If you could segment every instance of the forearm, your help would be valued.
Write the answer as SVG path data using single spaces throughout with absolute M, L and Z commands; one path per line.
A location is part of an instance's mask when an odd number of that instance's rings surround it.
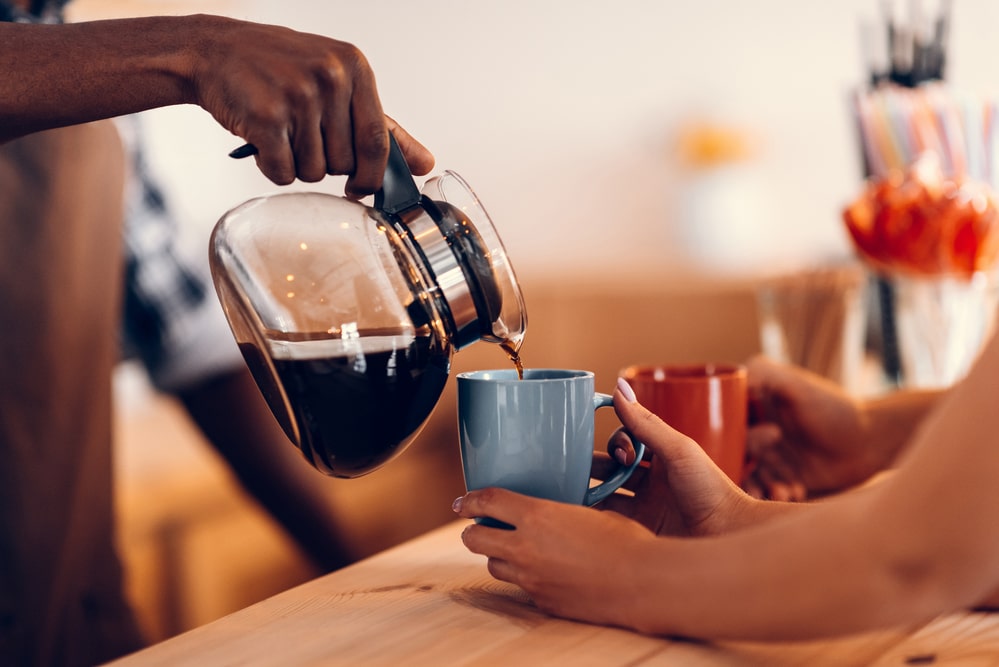
M 660 540 L 638 558 L 657 564 L 644 571 L 643 592 L 630 607 L 628 625 L 644 632 L 719 640 L 799 640 L 827 637 L 922 621 L 948 610 L 976 603 L 968 595 L 967 581 L 961 587 L 951 582 L 964 566 L 945 567 L 943 554 L 933 554 L 934 545 L 928 541 L 890 542 L 895 534 L 886 520 L 875 520 L 871 493 L 845 495 L 842 500 L 803 505 L 778 519 L 728 536 L 695 540 Z
M 761 499 L 744 496 L 739 499 L 739 506 L 737 510 L 721 513 L 711 525 L 710 530 L 705 533 L 698 533 L 703 536 L 720 536 L 747 529 L 751 529 L 770 521 L 783 518 L 801 511 L 808 511 L 808 504 L 799 502 Z
M 433 166 L 433 156 L 383 113 L 373 74 L 363 54 L 353 44 L 277 26 L 206 15 L 155 17 L 63 25 L 0 24 L 0 142 L 31 132 L 127 114 L 157 107 L 187 103 L 200 105 L 222 127 L 257 149 L 255 161 L 261 172 L 279 186 L 298 180 L 317 182 L 329 174 L 347 174 L 346 192 L 359 197 L 374 192 L 380 187 L 388 151 L 388 128 L 394 132 L 414 174 L 426 174 Z
M 867 428 L 867 455 L 873 460 L 872 469 L 881 470 L 890 467 L 912 439 L 916 431 L 923 420 L 946 392 L 945 390 L 904 390 L 882 397 L 870 400 L 863 404 L 862 410 Z
M 88 22 L 64 25 L 0 24 L 0 113 L 0 142 L 31 132 L 121 115 L 161 106 L 196 102 L 193 82 L 195 60 L 211 46 L 211 34 L 231 20 L 218 17 L 191 16 L 187 17 L 156 17 Z
M 801 505 L 799 510 L 787 512 L 782 518 L 729 536 L 692 540 L 661 540 L 650 548 L 655 552 L 641 557 L 657 564 L 646 572 L 645 591 L 628 610 L 633 616 L 629 624 L 644 632 L 719 640 L 799 640 L 868 629 L 898 621 L 895 616 L 884 616 L 885 605 L 871 602 L 886 597 L 863 544 L 857 540 L 848 522 L 826 511 L 824 505 Z

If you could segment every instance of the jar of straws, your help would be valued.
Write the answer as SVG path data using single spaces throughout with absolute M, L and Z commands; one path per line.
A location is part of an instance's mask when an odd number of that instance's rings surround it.
M 994 269 L 999 252 L 999 210 L 991 188 L 981 182 L 945 177 L 935 153 L 927 152 L 904 172 L 893 172 L 886 178 L 871 180 L 860 196 L 843 211 L 843 219 L 860 258 L 892 289 L 892 318 L 901 374 L 907 386 L 945 387 L 964 375 L 993 327 L 997 293 Z
M 868 87 L 852 96 L 852 111 L 860 139 L 866 182 L 857 198 L 846 207 L 842 216 L 857 253 L 871 271 L 876 288 L 882 359 L 887 378 L 899 386 L 944 387 L 964 376 L 992 329 L 996 307 L 996 265 L 999 254 L 999 216 L 994 193 L 999 185 L 997 110 L 994 100 L 956 91 L 944 82 L 949 5 L 944 4 L 935 20 L 919 11 L 919 4 L 914 2 L 910 25 L 903 25 L 887 15 L 884 30 L 865 32 L 870 71 Z M 872 44 L 883 41 L 883 52 Z

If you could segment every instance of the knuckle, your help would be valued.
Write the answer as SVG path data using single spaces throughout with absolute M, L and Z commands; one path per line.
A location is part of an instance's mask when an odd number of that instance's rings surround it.
M 500 492 L 498 488 L 492 487 L 481 489 L 476 495 L 476 507 L 484 509 L 496 503 Z
M 491 516 L 496 507 L 502 504 L 503 496 L 506 492 L 502 489 L 495 487 L 489 487 L 476 491 L 467 497 L 471 500 L 471 509 L 475 516 Z
M 352 44 L 346 43 L 339 43 L 336 48 L 325 52 L 319 60 L 316 69 L 316 76 L 328 86 L 332 87 L 348 84 L 368 69 L 367 61 L 360 50 Z
M 545 584 L 544 579 L 534 572 L 532 568 L 526 568 L 519 572 L 518 581 L 517 583 L 534 598 L 537 598 L 539 592 Z
M 295 181 L 295 174 L 286 168 L 282 167 L 274 168 L 261 167 L 261 170 L 267 178 L 277 185 L 281 186 L 285 185 L 289 185 Z
M 283 87 L 283 93 L 288 100 L 291 108 L 300 109 L 305 106 L 313 105 L 314 106 L 319 97 L 319 92 L 315 82 L 307 78 L 300 78 L 286 81 Z
M 351 43 L 341 42 L 339 52 L 335 60 L 342 75 L 349 72 L 352 76 L 357 75 L 365 76 L 370 75 L 370 67 L 366 58 L 360 48 Z
M 304 182 L 311 183 L 315 183 L 321 181 L 326 175 L 326 168 L 306 167 L 298 169 L 297 178 Z
M 642 410 L 638 417 L 640 433 L 646 434 L 652 431 L 652 430 L 661 428 L 664 423 L 662 419 L 652 412 L 647 410 Z
M 487 569 L 491 576 L 497 579 L 502 579 L 502 569 L 497 560 L 493 558 L 489 558 L 487 561 Z
M 326 176 L 326 160 L 321 151 L 306 136 L 297 141 L 294 149 L 297 175 L 303 182 L 318 182 Z
M 328 152 L 334 153 L 327 158 L 327 164 L 326 169 L 328 174 L 333 175 L 350 175 L 354 173 L 355 169 L 355 164 L 351 155 L 340 155 L 336 150 L 330 151 L 330 147 L 327 147 Z
M 243 124 L 247 130 L 246 135 L 248 140 L 258 145 L 262 142 L 280 140 L 286 137 L 286 130 L 288 118 L 287 107 L 271 100 L 258 104 L 248 111 Z M 260 139 L 255 135 L 261 135 Z
M 388 154 L 389 145 L 386 127 L 384 123 L 368 122 L 355 129 L 355 148 L 360 158 L 371 159 L 380 159 Z

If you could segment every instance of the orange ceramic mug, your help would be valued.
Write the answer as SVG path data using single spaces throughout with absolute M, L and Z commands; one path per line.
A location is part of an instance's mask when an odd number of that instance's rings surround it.
M 745 456 L 748 404 L 746 367 L 735 364 L 688 364 L 684 365 L 634 365 L 622 370 L 621 375 L 634 389 L 638 401 L 674 428 L 696 441 L 722 470 L 737 484 L 741 482 Z

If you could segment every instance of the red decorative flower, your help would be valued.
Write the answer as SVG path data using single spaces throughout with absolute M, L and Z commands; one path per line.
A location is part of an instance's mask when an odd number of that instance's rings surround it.
M 878 270 L 889 272 L 904 272 L 925 274 L 970 276 L 976 272 L 991 268 L 999 255 L 999 210 L 992 190 L 982 183 L 945 178 L 937 161 L 928 155 L 918 161 L 903 174 L 896 172 L 883 179 L 869 182 L 861 195 L 843 211 L 843 218 L 855 246 L 861 256 Z

